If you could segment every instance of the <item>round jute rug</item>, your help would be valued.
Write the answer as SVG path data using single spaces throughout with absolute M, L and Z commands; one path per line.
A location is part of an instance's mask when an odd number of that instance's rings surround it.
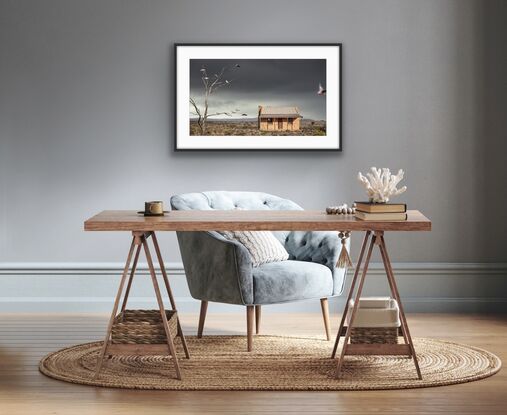
M 246 338 L 242 336 L 206 336 L 200 339 L 189 336 L 187 340 L 192 359 L 185 359 L 178 339 L 177 345 L 183 380 L 174 380 L 174 368 L 168 357 L 160 356 L 117 356 L 104 362 L 103 368 L 96 380 L 92 379 L 101 341 L 73 346 L 50 354 L 40 361 L 40 371 L 46 375 L 64 381 L 81 384 L 121 388 L 172 390 L 371 390 L 429 387 L 462 383 L 481 379 L 497 373 L 502 365 L 500 359 L 492 353 L 471 346 L 425 338 L 415 339 L 415 346 L 424 380 L 418 380 L 413 362 L 410 358 L 393 356 L 346 356 L 341 380 L 333 377 L 335 361 L 330 359 L 333 343 L 317 338 L 266 336 L 256 336 L 254 340 L 254 352 L 246 352 Z

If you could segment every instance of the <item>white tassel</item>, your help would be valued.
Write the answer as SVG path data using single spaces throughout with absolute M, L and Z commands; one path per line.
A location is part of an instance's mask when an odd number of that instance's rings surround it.
M 339 268 L 348 268 L 353 266 L 353 264 L 346 246 L 346 242 L 350 235 L 350 232 L 346 231 L 348 232 L 340 232 L 339 235 L 341 242 L 342 245 L 338 260 L 336 266 Z

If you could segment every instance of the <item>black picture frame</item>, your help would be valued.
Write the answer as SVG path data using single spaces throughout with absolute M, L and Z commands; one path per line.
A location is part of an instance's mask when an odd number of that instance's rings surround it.
M 342 115 L 343 111 L 342 88 L 342 80 L 343 44 L 339 42 L 337 43 L 174 43 L 174 68 L 173 84 L 174 98 L 173 105 L 174 125 L 173 150 L 176 152 L 268 152 L 343 152 L 343 120 Z M 275 46 L 290 47 L 310 47 L 314 46 L 335 47 L 338 49 L 338 72 L 337 76 L 339 89 L 338 94 L 338 109 L 337 114 L 338 126 L 337 130 L 338 138 L 338 145 L 334 148 L 183 148 L 178 145 L 178 127 L 179 123 L 178 118 L 178 48 L 183 47 L 196 47 L 227 47 L 231 46 L 236 47 L 248 47 L 252 46 L 269 47 Z

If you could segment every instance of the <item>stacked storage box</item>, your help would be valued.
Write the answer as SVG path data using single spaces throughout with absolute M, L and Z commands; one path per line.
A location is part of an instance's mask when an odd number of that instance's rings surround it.
M 362 297 L 359 301 L 359 307 L 356 313 L 352 327 L 350 340 L 352 344 L 366 344 L 389 343 L 394 344 L 398 342 L 398 332 L 401 325 L 399 317 L 399 309 L 396 300 L 389 297 Z M 347 316 L 347 326 L 349 326 L 354 304 L 354 300 L 350 300 Z

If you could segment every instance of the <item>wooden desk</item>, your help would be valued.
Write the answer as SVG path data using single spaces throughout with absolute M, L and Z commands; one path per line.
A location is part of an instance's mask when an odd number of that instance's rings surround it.
M 217 230 L 299 230 L 332 231 L 430 231 L 432 222 L 417 210 L 408 210 L 408 221 L 364 221 L 357 219 L 352 215 L 330 215 L 322 211 L 272 211 L 234 210 L 172 211 L 161 217 L 146 217 L 134 211 L 119 210 L 115 211 L 111 210 L 102 212 L 85 221 L 84 226 L 85 231 L 200 231 Z
M 132 241 L 110 320 L 104 344 L 95 375 L 98 375 L 109 344 L 113 322 L 116 315 L 126 279 L 131 268 L 130 276 L 122 306 L 124 310 L 142 246 L 144 249 L 167 336 L 169 353 L 173 358 L 178 378 L 181 377 L 172 339 L 168 328 L 163 305 L 147 240 L 151 237 L 172 308 L 176 309 L 169 282 L 155 232 L 162 231 L 259 230 L 282 231 L 296 230 L 307 231 L 363 231 L 365 234 L 334 346 L 331 358 L 335 358 L 340 339 L 344 335 L 344 341 L 336 368 L 336 377 L 340 376 L 345 355 L 370 354 L 406 355 L 413 358 L 418 377 L 422 378 L 388 253 L 384 236 L 384 231 L 431 231 L 431 221 L 417 210 L 409 210 L 407 221 L 364 221 L 356 219 L 353 215 L 329 215 L 322 211 L 283 211 L 213 210 L 172 211 L 162 217 L 145 217 L 134 211 L 103 211 L 84 222 L 85 231 L 127 231 L 132 233 Z M 397 300 L 400 309 L 401 331 L 404 338 L 404 344 L 361 345 L 349 344 L 350 335 L 374 246 L 378 246 L 386 272 L 389 285 L 393 298 Z M 350 300 L 354 296 L 355 300 L 349 327 L 344 326 Z M 187 358 L 189 357 L 181 327 L 178 319 L 178 331 L 183 343 Z M 137 248 L 131 270 L 132 256 L 136 245 Z M 160 347 L 153 351 L 160 354 Z

